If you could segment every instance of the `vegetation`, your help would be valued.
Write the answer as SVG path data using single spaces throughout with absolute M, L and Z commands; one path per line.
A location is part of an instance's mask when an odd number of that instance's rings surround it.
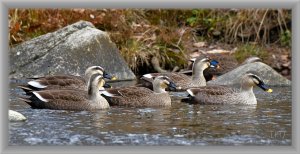
M 239 47 L 235 55 L 238 60 L 242 60 L 248 56 L 253 54 L 262 58 L 268 54 L 262 47 L 272 44 L 291 48 L 291 10 L 277 9 L 194 9 L 187 10 L 181 9 L 86 9 L 9 9 L 9 42 L 11 46 L 41 35 L 46 33 L 51 32 L 80 20 L 90 21 L 99 29 L 106 31 L 110 34 L 111 38 L 117 45 L 121 53 L 132 69 L 137 72 L 144 66 L 151 67 L 151 58 L 155 56 L 159 59 L 163 68 L 170 70 L 176 66 L 182 67 L 186 65 L 186 60 L 193 49 L 192 47 L 194 43 L 204 40 L 209 43 L 217 42 L 231 44 Z M 253 41 L 258 45 L 249 45 Z
M 244 60 L 249 57 L 254 56 L 260 57 L 264 62 L 269 56 L 269 53 L 264 49 L 261 47 L 254 44 L 250 44 L 246 43 L 248 44 L 243 44 L 238 47 L 234 54 L 235 58 L 239 61 L 238 62 L 242 63 L 243 61 Z

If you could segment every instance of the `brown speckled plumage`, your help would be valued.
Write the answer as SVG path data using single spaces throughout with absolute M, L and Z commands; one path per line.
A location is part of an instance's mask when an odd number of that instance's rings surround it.
M 150 74 L 154 77 L 161 76 L 159 75 L 167 76 L 175 83 L 177 87 L 181 87 L 182 89 L 182 91 L 187 89 L 188 88 L 193 87 L 197 87 L 197 85 L 203 85 L 201 86 L 205 85 L 204 86 L 206 85 L 206 81 L 199 80 L 199 84 L 195 84 L 192 82 L 192 78 L 191 77 L 184 74 L 176 73 L 152 73 Z M 152 84 L 150 84 L 146 87 L 150 86 L 150 89 L 152 89 Z M 149 80 L 144 84 L 144 85 L 150 82 L 149 81 Z M 144 80 L 146 79 L 142 77 L 141 79 Z
M 208 104 L 257 104 L 257 101 L 255 96 L 253 92 L 253 86 L 257 85 L 258 86 L 264 90 L 270 92 L 272 92 L 272 90 L 267 88 L 263 81 L 258 77 L 252 73 L 248 73 L 243 76 L 243 77 L 239 86 L 240 87 L 221 86 L 215 85 L 203 87 L 195 88 L 191 88 L 187 90 L 190 95 L 192 99 L 190 101 L 191 103 Z
M 108 89 L 107 91 L 116 95 L 117 96 L 111 97 L 106 97 L 108 100 L 110 105 L 113 106 L 132 106 L 136 107 L 155 106 L 170 106 L 171 104 L 171 99 L 168 93 L 155 93 L 151 90 L 147 88 L 141 87 L 124 87 L 126 88 L 122 88 Z
M 171 99 L 169 95 L 164 89 L 168 86 L 172 86 L 170 87 L 175 88 L 175 86 L 173 82 L 167 77 L 163 76 L 159 76 L 154 79 L 153 83 L 153 87 L 154 91 L 144 87 L 133 87 L 135 86 L 109 89 L 104 93 L 103 94 L 110 104 L 112 106 L 116 105 L 117 106 L 124 106 L 143 107 L 164 106 L 170 106 L 171 104 Z
M 57 75 L 53 76 L 47 76 L 38 78 L 35 80 L 43 85 L 47 86 L 48 87 L 43 89 L 49 89 L 47 90 L 54 89 L 82 89 L 82 90 L 86 89 L 87 86 L 86 85 L 85 79 L 79 76 L 67 75 Z M 33 87 L 33 89 L 37 90 L 38 88 Z
M 98 66 L 92 66 L 88 68 L 87 68 L 85 72 L 85 76 L 84 77 L 71 75 L 58 75 L 48 76 L 33 78 L 28 78 L 33 80 L 28 82 L 28 84 L 24 85 L 19 85 L 19 87 L 25 91 L 27 93 L 33 91 L 43 90 L 60 89 L 70 89 L 87 90 L 87 83 L 92 75 L 97 73 L 102 74 L 104 74 L 104 70 L 102 67 Z M 43 86 L 44 87 L 38 87 L 31 84 L 32 82 L 37 83 Z
M 27 103 L 33 108 L 40 109 L 44 109 L 67 110 L 92 110 L 109 108 L 109 105 L 106 99 L 102 97 L 100 93 L 99 92 L 99 87 L 100 89 L 104 85 L 104 81 L 102 75 L 98 74 L 95 74 L 91 76 L 89 87 L 89 91 L 83 90 L 59 90 L 55 89 L 49 90 L 34 91 L 28 94 L 29 97 L 19 97 Z
M 153 78 L 161 75 L 169 77 L 175 83 L 178 88 L 177 91 L 183 91 L 189 88 L 194 87 L 199 87 L 206 86 L 206 81 L 204 77 L 203 72 L 206 68 L 210 67 L 209 59 L 205 58 L 197 58 L 194 63 L 193 68 L 193 73 L 191 77 L 181 73 L 173 73 L 169 72 L 165 73 L 150 73 L 149 76 L 150 74 Z M 150 85 L 148 84 L 151 80 L 145 78 L 147 77 L 143 76 L 141 79 L 145 81 L 143 83 L 142 81 L 142 86 L 148 87 Z

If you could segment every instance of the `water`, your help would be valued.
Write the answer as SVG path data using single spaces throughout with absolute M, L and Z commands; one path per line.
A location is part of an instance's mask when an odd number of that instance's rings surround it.
M 162 108 L 135 108 L 113 107 L 107 110 L 91 111 L 73 111 L 40 109 L 32 109 L 25 103 L 16 99 L 16 94 L 22 94 L 21 90 L 15 88 L 15 83 L 21 81 L 12 81 L 10 92 L 10 109 L 15 110 L 26 116 L 28 120 L 24 122 L 11 122 L 9 125 L 9 145 L 291 145 L 291 129 L 292 125 L 291 118 L 291 87 L 273 87 L 273 93 L 266 93 L 259 89 L 255 89 L 255 93 L 257 97 L 258 104 L 254 106 L 238 105 L 194 105 L 182 103 L 178 100 L 186 95 L 186 93 L 171 93 L 173 102 L 172 107 Z M 127 85 L 132 83 L 123 83 L 119 85 Z

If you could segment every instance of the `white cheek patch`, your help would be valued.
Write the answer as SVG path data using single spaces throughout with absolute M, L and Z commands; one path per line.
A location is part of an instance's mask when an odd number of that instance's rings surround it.
M 201 59 L 201 62 L 204 62 L 210 60 L 208 58 L 205 58 Z
M 34 95 L 39 99 L 44 102 L 48 102 L 48 100 L 44 98 L 39 94 L 37 92 L 33 92 Z
M 143 77 L 148 78 L 152 78 L 154 77 L 150 74 L 146 74 L 144 75 L 143 76 Z
M 42 89 L 48 87 L 44 85 L 43 85 L 36 81 L 29 81 L 28 83 L 29 85 L 34 87 L 37 88 L 41 88 Z
M 195 96 L 193 92 L 192 93 L 191 89 L 189 89 L 187 90 L 188 94 L 190 94 L 191 96 Z
M 99 88 L 104 86 L 105 83 L 104 80 L 100 80 L 99 83 Z M 98 77 L 97 78 L 96 80 L 99 80 L 100 76 Z
M 210 67 L 210 63 L 205 63 L 205 68 L 206 68 Z M 211 66 L 213 66 L 212 64 Z
M 259 81 L 257 79 L 253 79 L 253 80 L 255 84 L 259 84 Z
M 170 84 L 170 82 L 166 80 L 165 79 L 165 84 L 168 85 Z

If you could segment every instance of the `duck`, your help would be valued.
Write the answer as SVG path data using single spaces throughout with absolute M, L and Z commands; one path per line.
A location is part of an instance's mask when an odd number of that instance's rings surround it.
M 205 54 L 198 57 L 209 57 L 216 60 L 220 62 L 218 69 L 205 69 L 203 72 L 206 81 L 214 80 L 215 79 L 219 76 L 224 74 L 242 65 L 243 65 L 256 62 L 262 62 L 262 59 L 258 57 L 254 56 L 251 56 L 245 59 L 242 63 L 238 63 L 238 62 L 232 55 L 222 54 Z M 182 73 L 187 75 L 191 75 L 192 74 L 191 65 L 194 63 L 191 63 L 188 67 L 189 70 L 181 71 L 178 73 Z M 191 62 L 193 62 L 192 60 Z
M 147 87 L 151 86 L 151 84 L 156 76 L 166 76 L 170 78 L 177 86 L 176 91 L 184 91 L 192 87 L 199 87 L 206 86 L 206 81 L 203 74 L 203 71 L 208 68 L 218 68 L 219 66 L 218 64 L 219 62 L 215 60 L 210 59 L 209 57 L 204 57 L 206 58 L 195 58 L 190 60 L 193 61 L 192 76 L 190 76 L 180 73 L 176 72 L 156 73 L 152 73 L 146 74 L 141 77 L 142 84 L 140 85 Z
M 183 101 L 188 101 L 189 103 L 196 104 L 241 104 L 252 105 L 257 104 L 257 101 L 254 93 L 253 92 L 253 87 L 256 86 L 260 87 L 263 90 L 267 92 L 271 93 L 273 90 L 269 88 L 268 87 L 259 76 L 255 75 L 258 73 L 249 72 L 246 72 L 241 78 L 239 84 L 235 86 L 217 85 L 211 85 L 203 87 L 193 88 L 189 88 L 187 91 L 189 95 L 189 99 Z
M 111 107 L 112 106 L 116 106 L 137 107 L 154 107 L 167 106 L 171 106 L 171 98 L 169 94 L 165 89 L 168 87 L 171 89 L 176 89 L 176 85 L 169 77 L 165 76 L 156 76 L 153 82 L 153 91 L 148 88 L 144 87 L 131 86 L 127 87 L 123 87 L 107 89 L 105 91 L 101 92 L 103 96 L 107 99 Z
M 30 92 L 27 97 L 23 96 L 19 96 L 19 99 L 23 100 L 28 104 L 34 109 L 42 109 L 65 110 L 92 110 L 105 109 L 110 108 L 109 104 L 105 98 L 101 94 L 99 91 L 104 90 L 103 85 L 106 83 L 102 75 L 98 73 L 91 76 L 89 81 L 88 90 L 68 89 L 55 89 L 35 91 Z
M 242 63 L 238 63 L 236 59 L 234 57 L 227 55 L 228 56 L 224 56 L 216 54 L 217 55 L 213 55 L 215 56 L 209 55 L 213 58 L 219 61 L 222 66 L 223 67 L 219 67 L 219 69 L 215 70 L 208 69 L 204 71 L 204 75 L 206 79 L 206 81 L 208 81 L 216 79 L 217 77 L 222 75 L 240 66 L 251 63 L 257 62 L 261 62 L 263 60 L 260 58 L 255 56 L 251 56 L 245 59 Z
M 94 74 L 98 73 L 102 74 L 104 78 L 112 80 L 116 80 L 117 78 L 105 72 L 103 68 L 100 66 L 91 66 L 86 69 L 84 77 L 72 75 L 58 75 L 48 76 L 33 78 L 28 78 L 30 79 L 34 79 L 30 81 L 25 85 L 18 85 L 18 87 L 22 89 L 26 94 L 31 92 L 32 91 L 44 90 L 55 89 L 75 89 L 86 90 L 88 89 L 89 81 L 90 77 Z M 110 85 L 106 84 L 105 83 L 105 87 L 110 87 Z

